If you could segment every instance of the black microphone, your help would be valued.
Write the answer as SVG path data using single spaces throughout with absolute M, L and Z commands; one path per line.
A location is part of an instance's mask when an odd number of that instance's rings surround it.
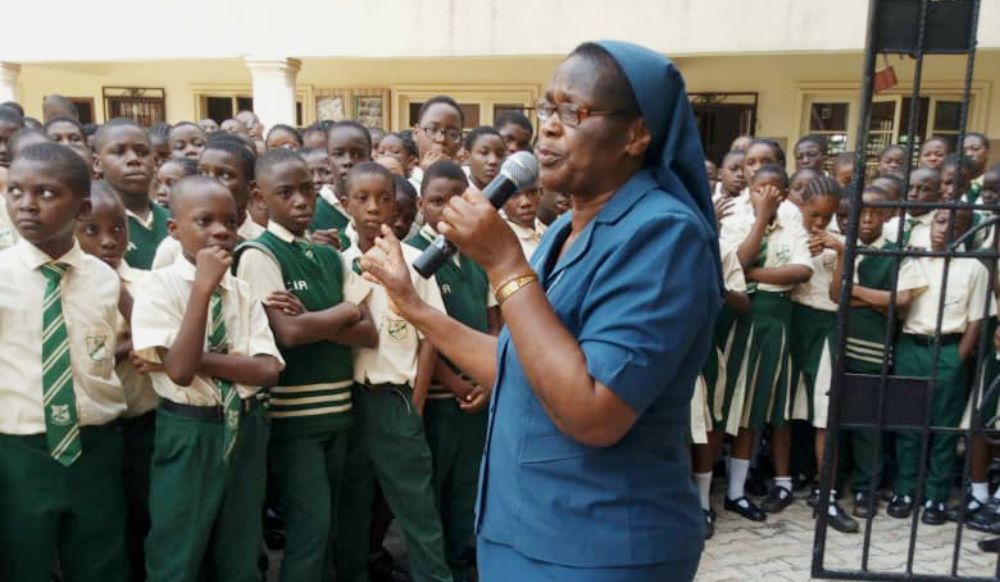
M 504 161 L 497 176 L 483 189 L 483 194 L 494 208 L 500 208 L 517 192 L 530 188 L 537 182 L 539 171 L 538 161 L 532 154 L 522 151 L 513 154 Z M 414 261 L 413 267 L 423 278 L 430 278 L 458 249 L 442 235 L 438 235 L 431 245 Z

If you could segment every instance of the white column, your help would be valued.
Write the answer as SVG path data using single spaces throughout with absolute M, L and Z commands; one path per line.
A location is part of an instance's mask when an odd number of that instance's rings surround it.
M 18 101 L 17 82 L 21 67 L 17 64 L 4 62 L 0 62 L 0 102 L 14 101 Z
M 296 77 L 301 65 L 300 60 L 284 58 L 275 59 L 246 57 L 245 61 L 252 77 L 253 108 L 264 127 L 264 131 L 276 124 L 296 125 Z

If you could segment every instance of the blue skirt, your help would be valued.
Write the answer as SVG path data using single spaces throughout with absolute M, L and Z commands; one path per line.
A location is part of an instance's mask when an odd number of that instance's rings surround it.
M 660 582 L 668 580 L 672 582 L 692 582 L 698 567 L 698 559 L 669 561 L 650 565 L 598 568 L 580 568 L 539 561 L 524 556 L 509 546 L 494 543 L 478 536 L 477 541 L 477 557 L 479 578 L 480 582 Z

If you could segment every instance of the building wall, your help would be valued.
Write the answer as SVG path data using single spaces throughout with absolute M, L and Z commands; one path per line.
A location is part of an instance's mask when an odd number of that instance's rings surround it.
M 855 96 L 860 89 L 862 54 L 839 54 L 684 57 L 677 59 L 691 92 L 758 92 L 758 134 L 792 141 L 801 131 L 803 91 L 837 90 Z M 93 96 L 99 122 L 103 120 L 102 86 L 164 87 L 168 121 L 175 122 L 196 117 L 195 91 L 250 92 L 250 73 L 241 59 L 130 63 L 24 65 L 19 79 L 19 93 L 29 115 L 40 117 L 42 98 L 51 92 L 76 97 Z M 304 59 L 297 81 L 306 109 L 314 108 L 313 93 L 322 88 L 370 88 L 400 91 L 413 86 L 451 91 L 486 86 L 526 85 L 540 94 L 561 57 L 534 57 L 526 58 L 374 59 Z M 968 127 L 1000 138 L 1000 93 L 995 89 L 1000 80 L 1000 51 L 980 51 L 976 66 L 977 105 Z M 953 57 L 928 58 L 923 77 L 925 87 L 958 91 L 963 81 L 964 59 Z M 901 89 L 908 93 L 913 74 L 911 62 L 895 57 L 891 61 L 899 76 Z M 306 114 L 306 122 L 314 118 L 311 111 Z

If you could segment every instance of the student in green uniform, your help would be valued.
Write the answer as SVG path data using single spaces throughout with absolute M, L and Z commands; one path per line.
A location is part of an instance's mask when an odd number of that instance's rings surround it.
M 811 453 L 815 455 L 817 469 L 821 467 L 825 440 L 825 422 L 815 422 L 816 409 L 814 397 L 818 369 L 823 351 L 827 348 L 836 323 L 837 303 L 830 299 L 830 290 L 833 274 L 837 267 L 837 258 L 844 248 L 843 237 L 830 231 L 829 227 L 840 205 L 841 197 L 841 186 L 831 177 L 818 176 L 805 184 L 802 190 L 802 209 L 803 225 L 809 235 L 809 248 L 812 256 L 813 274 L 809 281 L 798 285 L 790 292 L 793 303 L 791 324 L 792 342 L 790 346 L 793 366 L 792 391 L 792 418 L 811 421 L 817 427 Z M 818 487 L 814 487 L 807 504 L 817 509 L 814 515 L 824 508 L 828 512 L 830 525 L 839 531 L 847 533 L 858 532 L 859 524 L 844 512 L 837 501 L 836 489 L 832 492 L 828 503 L 820 504 Z M 825 416 L 825 406 L 820 413 Z
M 0 482 L 0 579 L 9 582 L 49 582 L 56 556 L 66 579 L 76 582 L 123 582 L 129 578 L 125 547 L 125 506 L 122 490 L 122 444 L 116 420 L 126 409 L 125 395 L 114 371 L 114 347 L 120 284 L 113 271 L 97 258 L 84 254 L 74 237 L 76 221 L 89 210 L 90 169 L 72 149 L 52 143 L 30 145 L 17 157 L 9 170 L 5 202 L 21 239 L 13 247 L 0 251 L 0 366 Z
M 971 132 L 966 134 L 963 143 L 963 149 L 966 159 L 970 160 L 973 166 L 971 185 L 968 198 L 969 202 L 974 203 L 978 200 L 980 194 L 983 186 L 983 176 L 987 169 L 987 165 L 990 159 L 991 149 L 991 140 L 985 135 L 978 132 Z
M 413 129 L 412 134 L 419 153 L 419 161 L 409 177 L 417 188 L 421 184 L 423 172 L 434 162 L 445 159 L 457 160 L 462 143 L 465 118 L 462 109 L 453 98 L 445 95 L 437 95 L 427 100 L 421 105 L 417 118 L 417 124 Z
M 118 197 L 103 182 L 93 182 L 91 190 L 91 210 L 78 221 L 76 236 L 84 252 L 100 259 L 118 274 L 122 287 L 119 303 L 119 315 L 115 356 L 116 364 L 115 370 L 124 388 L 127 408 L 120 421 L 124 448 L 123 477 L 127 516 L 127 545 L 131 567 L 131 581 L 145 581 L 145 556 L 142 545 L 150 526 L 148 506 L 149 488 L 149 475 L 155 429 L 155 409 L 159 403 L 149 376 L 138 369 L 132 361 L 132 345 L 128 322 L 131 318 L 132 300 L 131 294 L 147 271 L 131 268 L 124 260 L 128 239 L 127 218 L 124 206 Z
M 213 177 L 192 175 L 177 182 L 171 192 L 170 234 L 181 242 L 182 253 L 171 266 L 149 272 L 136 289 L 132 321 L 133 347 L 151 373 L 154 388 L 161 398 L 157 414 L 150 483 L 151 530 L 145 544 L 147 573 L 149 582 L 194 581 L 201 575 L 213 580 L 249 581 L 258 579 L 257 558 L 262 535 L 261 509 L 264 496 L 266 450 L 269 430 L 264 387 L 275 385 L 284 366 L 261 303 L 251 296 L 248 285 L 229 273 L 239 217 L 232 194 Z
M 338 579 L 347 582 L 363 582 L 368 580 L 369 531 L 374 490 L 373 479 L 377 480 L 404 534 L 415 582 L 452 581 L 451 572 L 445 560 L 442 525 L 434 500 L 432 459 L 425 435 L 422 415 L 437 357 L 435 350 L 411 324 L 394 313 L 382 288 L 376 285 L 366 302 L 380 335 L 378 349 L 355 349 L 354 364 L 356 421 L 346 465 L 337 540 Z M 393 223 L 396 210 L 393 174 L 373 161 L 354 166 L 347 178 L 348 210 L 358 230 L 359 244 L 346 250 L 342 257 L 358 270 L 360 256 L 372 247 L 376 238 Z M 435 277 L 425 279 L 413 271 L 412 278 L 418 294 L 443 313 L 445 309 Z M 408 244 L 404 249 L 408 262 L 412 262 L 421 252 Z
M 473 401 L 485 405 L 485 400 L 475 398 L 474 393 L 484 391 L 449 361 L 439 357 L 424 413 L 425 428 L 434 463 L 434 491 L 444 530 L 446 556 L 455 580 L 469 580 L 472 566 L 469 559 L 474 541 L 474 509 L 477 478 L 485 439 L 486 417 L 482 406 L 472 406 Z M 496 333 L 500 323 L 486 273 L 467 257 L 457 254 L 435 274 L 448 315 L 479 331 Z M 446 159 L 431 165 L 424 174 L 419 205 L 427 223 L 405 243 L 421 251 L 427 248 L 438 235 L 434 227 L 440 220 L 450 198 L 462 195 L 469 183 L 461 167 Z
M 377 335 L 367 308 L 362 305 L 369 292 L 369 284 L 355 274 L 332 247 L 313 244 L 307 237 L 317 197 L 305 160 L 287 148 L 271 149 L 257 160 L 255 197 L 267 205 L 270 219 L 267 232 L 239 248 L 237 276 L 249 284 L 252 296 L 262 301 L 287 366 L 270 394 L 271 439 L 269 453 L 278 501 L 284 510 L 287 538 L 280 578 L 283 582 L 307 582 L 328 579 L 332 576 L 330 553 L 339 489 L 352 413 L 353 364 L 350 346 L 376 347 Z M 291 315 L 281 307 L 269 304 L 273 294 L 290 293 L 306 307 L 302 315 Z
M 737 251 L 748 285 L 752 288 L 749 345 L 740 368 L 745 392 L 741 432 L 758 433 L 770 425 L 775 466 L 775 483 L 761 509 L 771 514 L 780 511 L 793 501 L 790 465 L 790 390 L 792 385 L 789 330 L 792 307 L 789 293 L 795 285 L 808 281 L 813 272 L 807 234 L 798 215 L 779 213 L 779 207 L 787 196 L 788 180 L 783 168 L 776 165 L 764 165 L 756 170 L 750 182 L 750 202 L 752 210 L 743 217 L 745 236 Z M 761 511 L 743 495 L 743 484 L 731 478 L 725 509 L 753 519 Z M 751 440 L 741 439 L 739 435 L 732 456 L 731 467 L 749 463 Z
M 855 264 L 855 280 L 852 289 L 844 367 L 845 371 L 852 373 L 881 374 L 884 360 L 892 358 L 892 344 L 886 345 L 886 320 L 894 274 L 898 268 L 896 303 L 899 315 L 905 314 L 915 298 L 926 286 L 926 280 L 917 262 L 909 258 L 898 262 L 895 257 L 858 255 Z M 854 497 L 853 515 L 863 519 L 877 510 L 877 497 L 868 494 L 873 479 L 876 488 L 881 480 L 882 466 L 876 464 L 875 433 L 869 430 L 851 430 L 846 441 L 854 461 L 854 469 L 850 479 Z M 899 245 L 888 241 L 884 228 L 894 210 L 866 206 L 861 209 L 858 230 L 858 247 L 888 250 L 900 249 Z M 818 430 L 825 430 L 828 416 L 829 392 L 834 364 L 830 347 L 835 342 L 835 330 L 831 330 L 830 340 L 824 348 L 818 369 L 813 398 L 813 422 Z M 840 302 L 845 247 L 837 247 L 838 261 L 829 286 L 830 299 Z M 866 186 L 862 198 L 866 204 L 892 200 L 892 194 L 876 186 Z
M 353 230 L 350 226 L 350 218 L 345 209 L 346 197 L 346 178 L 349 171 L 357 164 L 371 160 L 372 143 L 370 135 L 365 127 L 353 121 L 343 121 L 334 124 L 329 130 L 327 150 L 330 166 L 333 176 L 333 194 L 320 190 L 320 195 L 311 229 L 317 232 L 337 228 L 342 251 L 353 244 L 348 233 Z
M 934 212 L 926 208 L 910 208 L 902 217 L 904 221 L 903 227 L 902 246 L 926 249 L 930 248 L 930 228 Z M 936 202 L 942 199 L 942 182 L 940 172 L 936 169 L 921 167 L 911 173 L 907 197 L 908 201 Z M 896 242 L 899 234 L 899 222 L 900 218 L 896 217 L 887 222 L 885 230 L 887 240 Z
M 94 136 L 94 169 L 121 198 L 126 208 L 129 226 L 129 247 L 124 259 L 130 266 L 141 269 L 150 269 L 158 246 L 167 236 L 167 221 L 170 215 L 167 210 L 152 202 L 149 197 L 149 188 L 154 173 L 153 150 L 146 132 L 131 119 L 117 118 L 103 124 Z
M 895 350 L 895 373 L 900 376 L 930 379 L 935 371 L 930 420 L 932 426 L 958 427 L 966 403 L 967 365 L 977 347 L 980 323 L 985 318 L 986 299 L 990 288 L 988 272 L 978 259 L 958 258 L 950 261 L 947 281 L 942 281 L 946 259 L 938 257 L 925 257 L 917 259 L 927 278 L 927 291 L 917 296 L 907 313 Z M 929 448 L 929 458 L 922 500 L 924 504 L 921 522 L 930 525 L 939 525 L 945 522 L 945 507 L 954 475 L 954 457 L 959 434 L 931 434 Z M 921 437 L 920 431 L 901 431 L 896 437 L 896 451 L 899 470 L 894 488 L 895 493 L 888 510 L 890 517 L 907 518 L 917 500 L 916 481 L 920 465 Z M 932 251 L 945 251 L 953 241 L 969 230 L 973 214 L 969 210 L 954 211 L 954 234 L 949 232 L 949 210 L 939 210 L 934 213 L 930 236 Z M 946 294 L 940 328 L 936 327 L 941 294 Z M 936 366 L 934 360 L 935 343 L 941 344 Z

